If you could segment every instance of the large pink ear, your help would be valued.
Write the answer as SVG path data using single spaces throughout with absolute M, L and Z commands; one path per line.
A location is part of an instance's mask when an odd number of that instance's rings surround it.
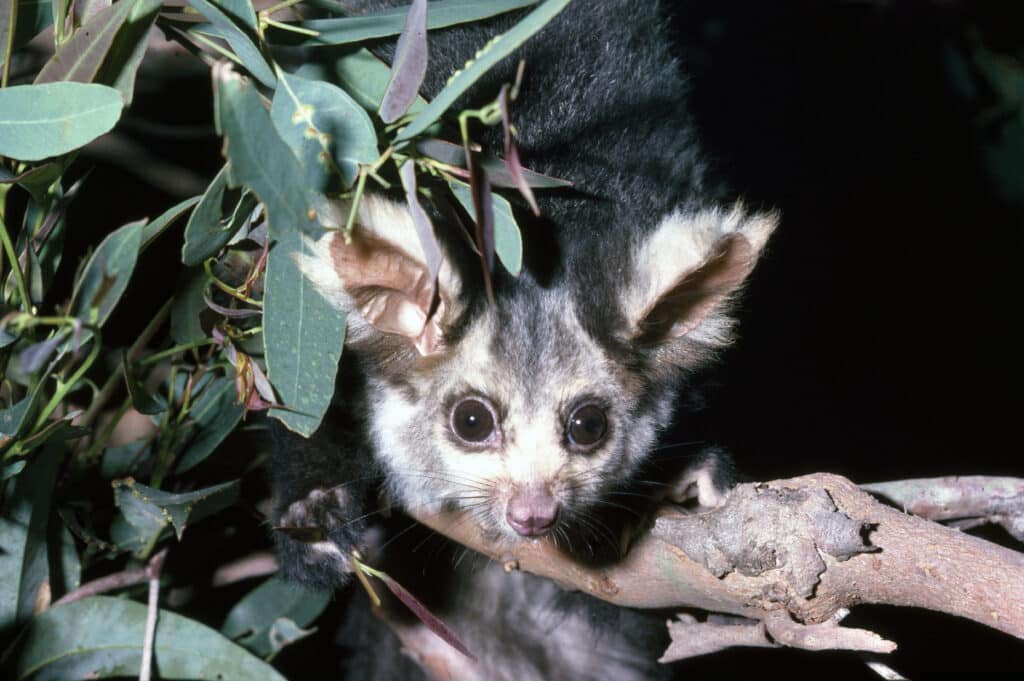
M 327 300 L 349 315 L 349 334 L 354 341 L 372 332 L 397 335 L 409 339 L 421 355 L 433 355 L 444 349 L 443 322 L 451 317 L 458 299 L 460 283 L 450 264 L 443 259 L 435 282 L 432 276 L 412 218 L 406 206 L 373 196 L 364 196 L 360 204 L 357 221 L 349 241 L 341 232 L 328 232 L 317 241 L 306 243 L 309 253 L 296 257 L 299 268 Z
M 729 343 L 732 321 L 728 314 L 728 302 L 750 274 L 777 222 L 774 214 L 746 215 L 740 205 L 727 213 L 716 210 L 671 215 L 640 245 L 635 255 L 635 270 L 630 284 L 626 286 L 623 303 L 630 326 L 629 334 L 635 343 L 651 346 L 682 338 L 711 349 Z

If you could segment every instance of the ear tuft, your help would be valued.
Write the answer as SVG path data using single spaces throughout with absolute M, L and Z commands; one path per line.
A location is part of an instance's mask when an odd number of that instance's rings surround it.
M 754 266 L 777 222 L 775 214 L 746 215 L 738 203 L 729 213 L 713 210 L 690 214 L 676 213 L 665 219 L 637 250 L 633 284 L 627 288 L 624 304 L 632 338 L 639 344 L 651 345 L 682 337 L 705 345 L 718 346 L 728 343 L 731 320 L 726 313 L 730 297 L 739 290 Z
M 328 232 L 315 241 L 307 240 L 308 255 L 295 256 L 300 270 L 327 300 L 350 315 L 350 336 L 354 341 L 374 332 L 402 336 L 410 340 L 421 355 L 435 354 L 443 350 L 442 322 L 453 312 L 453 304 L 459 294 L 459 281 L 447 262 L 441 265 L 436 289 L 411 216 L 405 206 L 372 196 L 366 196 L 361 201 L 357 221 L 350 240 L 346 241 L 341 232 Z

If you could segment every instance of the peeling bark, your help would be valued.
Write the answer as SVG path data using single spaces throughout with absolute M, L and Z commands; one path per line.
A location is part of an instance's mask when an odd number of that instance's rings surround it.
M 895 646 L 870 632 L 838 626 L 847 609 L 862 602 L 914 606 L 965 617 L 1024 639 L 1024 555 L 881 504 L 844 477 L 819 473 L 799 478 L 738 486 L 723 506 L 706 513 L 688 515 L 672 508 L 660 511 L 651 531 L 641 536 L 623 560 L 611 566 L 596 568 L 574 561 L 545 540 L 509 545 L 491 542 L 457 514 L 416 515 L 422 523 L 511 567 L 551 578 L 567 589 L 577 589 L 616 604 L 635 607 L 682 607 L 739 615 L 754 621 L 752 626 L 736 628 L 684 620 L 669 626 L 698 638 L 689 649 L 671 651 L 675 659 L 736 645 L 778 644 L 807 649 L 849 649 L 888 652 Z M 1015 480 L 1008 489 L 1020 489 L 1024 482 Z

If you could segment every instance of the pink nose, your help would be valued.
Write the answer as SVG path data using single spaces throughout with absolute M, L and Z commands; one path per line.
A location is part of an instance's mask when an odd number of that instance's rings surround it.
M 547 532 L 554 524 L 558 511 L 558 503 L 544 486 L 531 486 L 515 489 L 507 507 L 506 519 L 510 526 L 519 534 L 523 536 L 538 536 Z

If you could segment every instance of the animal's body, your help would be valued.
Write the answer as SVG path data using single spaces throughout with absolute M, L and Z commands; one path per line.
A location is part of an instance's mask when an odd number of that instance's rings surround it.
M 574 189 L 538 194 L 542 218 L 517 212 L 524 234 L 525 268 L 518 278 L 496 270 L 493 305 L 484 295 L 479 263 L 452 222 L 439 212 L 431 216 L 445 253 L 435 291 L 407 206 L 377 195 L 364 199 L 351 244 L 338 235 L 322 237 L 300 265 L 324 296 L 349 313 L 349 331 L 334 404 L 319 431 L 309 441 L 279 429 L 272 464 L 276 527 L 321 528 L 324 536 L 303 543 L 294 531 L 276 533 L 283 574 L 311 584 L 339 586 L 350 582 L 352 550 L 371 550 L 379 496 L 400 509 L 460 509 L 498 541 L 550 541 L 578 556 L 602 561 L 619 548 L 621 530 L 664 491 L 698 496 L 701 504 L 717 504 L 731 485 L 727 462 L 713 452 L 691 457 L 671 474 L 655 453 L 689 373 L 710 361 L 732 337 L 728 303 L 753 266 L 775 224 L 771 216 L 747 214 L 706 184 L 703 163 L 686 109 L 685 83 L 669 51 L 664 21 L 653 1 L 574 2 L 509 60 L 492 71 L 460 106 L 491 101 L 524 58 L 527 74 L 512 114 L 523 165 L 572 182 Z M 664 617 L 618 609 L 582 596 L 565 601 L 547 581 L 468 559 L 456 569 L 430 552 L 408 552 L 398 560 L 428 566 L 437 608 L 480 659 L 476 664 L 438 649 L 454 678 L 509 679 L 650 679 L 666 673 L 656 661 Z M 425 93 L 430 96 L 485 43 L 516 17 L 432 33 Z M 410 678 L 414 664 L 377 652 L 364 654 L 363 678 Z M 501 153 L 500 130 L 482 130 L 477 139 L 493 153 Z M 394 649 L 394 639 L 373 634 L 375 644 Z

